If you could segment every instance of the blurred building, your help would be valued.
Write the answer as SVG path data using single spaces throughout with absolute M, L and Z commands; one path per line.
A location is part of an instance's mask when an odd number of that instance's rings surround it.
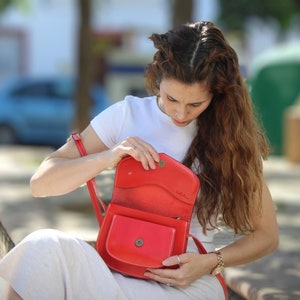
M 27 0 L 28 8 L 24 10 L 12 7 L 3 12 L 0 18 L 0 82 L 12 76 L 43 76 L 72 75 L 76 74 L 77 44 L 78 14 L 76 0 Z M 159 32 L 166 31 L 171 25 L 170 0 L 149 0 L 145 1 L 135 0 L 95 0 L 92 16 L 92 28 L 98 41 L 112 41 L 116 45 L 109 50 L 106 87 L 111 98 L 115 101 L 120 99 L 126 94 L 131 92 L 142 93 L 143 85 L 143 68 L 151 59 L 153 52 L 152 43 L 146 38 L 153 32 Z M 217 0 L 195 0 L 194 20 L 205 19 L 213 20 L 216 16 L 217 7 Z M 103 43 L 98 43 L 98 46 L 103 47 Z

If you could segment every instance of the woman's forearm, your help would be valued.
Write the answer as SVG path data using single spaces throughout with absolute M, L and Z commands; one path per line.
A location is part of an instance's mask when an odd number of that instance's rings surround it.
M 278 246 L 278 237 L 277 230 L 274 230 L 274 232 L 268 232 L 258 231 L 244 236 L 235 242 L 221 249 L 222 254 L 225 266 L 228 267 L 245 264 L 249 263 L 265 256 L 273 252 Z
M 233 266 L 248 263 L 260 258 L 274 251 L 278 247 L 279 239 L 278 226 L 275 214 L 275 207 L 269 191 L 264 181 L 263 185 L 262 196 L 262 207 L 261 214 L 255 215 L 253 216 L 254 224 L 254 231 L 244 236 L 232 244 L 226 247 L 222 250 L 225 266 Z
M 111 166 L 107 157 L 107 151 L 94 154 L 83 157 L 73 158 L 51 157 L 44 160 L 37 171 L 32 177 L 30 183 L 31 190 L 34 197 L 41 197 L 62 195 L 74 190 L 91 178 L 95 176 Z

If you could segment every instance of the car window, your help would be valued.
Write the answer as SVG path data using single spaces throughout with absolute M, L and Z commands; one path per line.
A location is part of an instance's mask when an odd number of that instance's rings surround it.
M 46 82 L 28 83 L 24 84 L 14 89 L 11 93 L 12 96 L 17 97 L 43 98 L 50 98 L 61 99 L 73 98 L 74 92 L 74 85 L 72 81 L 64 80 L 59 81 L 52 81 Z
M 74 94 L 74 83 L 70 82 L 72 81 L 65 80 L 61 80 L 63 81 L 58 81 L 52 84 L 50 90 L 51 88 L 51 96 L 57 98 L 66 98 L 70 99 L 73 98 Z
M 39 97 L 37 98 L 44 97 L 49 97 L 50 89 L 50 87 L 48 83 L 29 83 L 21 86 L 12 91 L 11 95 L 17 97 Z

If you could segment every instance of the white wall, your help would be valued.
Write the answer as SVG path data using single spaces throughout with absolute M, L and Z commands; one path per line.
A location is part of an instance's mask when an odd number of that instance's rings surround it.
M 14 28 L 24 32 L 27 43 L 27 49 L 23 49 L 27 67 L 26 72 L 29 75 L 60 74 L 69 74 L 75 71 L 77 37 L 77 13 L 76 0 L 27 0 L 29 7 L 25 12 L 14 7 L 6 11 L 0 18 L 0 28 Z M 133 51 L 144 54 L 153 50 L 152 46 L 146 37 L 153 32 L 162 32 L 167 30 L 170 26 L 171 22 L 170 10 L 169 6 L 170 0 L 96 0 L 93 11 L 93 24 L 94 28 L 122 31 L 126 31 L 131 30 L 136 32 L 136 38 Z M 206 19 L 213 19 L 216 14 L 217 0 L 195 0 L 195 20 Z
M 25 34 L 26 42 L 26 49 L 23 49 L 23 54 L 26 55 L 27 74 L 34 75 L 61 73 L 73 71 L 74 52 L 75 40 L 76 14 L 74 5 L 72 0 L 28 0 L 30 6 L 28 10 L 24 11 L 14 9 L 10 9 L 2 15 L 0 20 L 1 30 L 13 28 L 21 31 Z

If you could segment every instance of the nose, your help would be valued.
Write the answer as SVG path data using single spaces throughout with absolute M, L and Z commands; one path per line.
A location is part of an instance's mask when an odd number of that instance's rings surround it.
M 184 120 L 188 112 L 187 112 L 186 108 L 180 108 L 178 109 L 177 109 L 175 114 L 175 118 L 179 120 Z

